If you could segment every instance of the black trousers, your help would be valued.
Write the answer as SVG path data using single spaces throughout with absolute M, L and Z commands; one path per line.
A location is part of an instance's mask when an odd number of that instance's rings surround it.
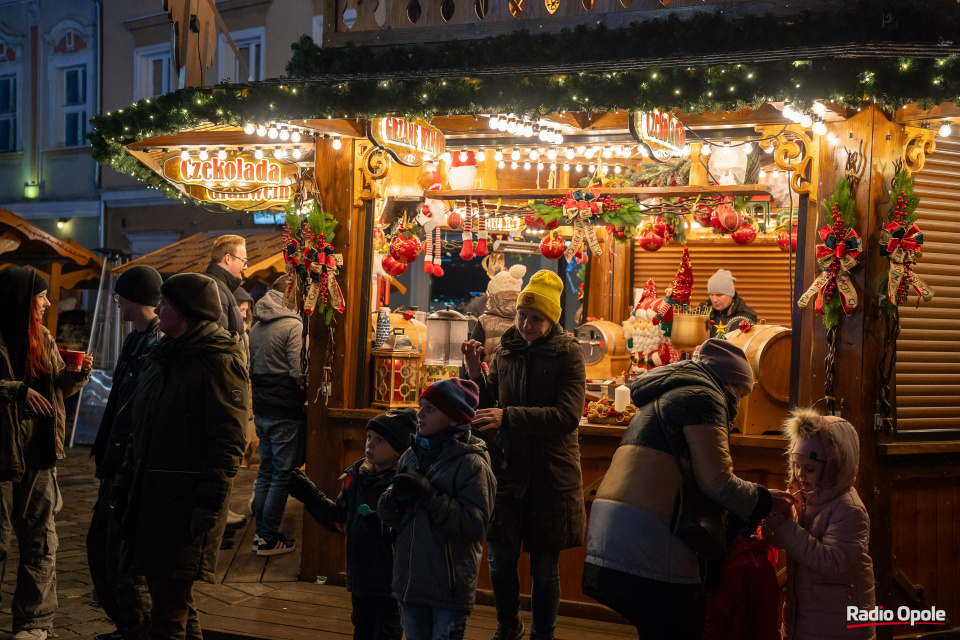
M 202 640 L 202 634 L 192 593 L 193 581 L 161 577 L 148 577 L 147 581 L 152 599 L 151 623 L 149 633 L 149 640 Z
M 140 576 L 127 576 L 119 571 L 119 529 L 109 505 L 109 495 L 112 484 L 112 478 L 101 480 L 99 491 L 86 541 L 89 570 L 99 603 L 116 626 L 125 640 L 146 640 L 150 622 L 150 598 L 145 579 Z
M 353 608 L 351 617 L 354 627 L 354 640 L 401 640 L 403 633 L 400 608 L 396 600 L 389 596 L 360 596 L 352 595 L 352 604 Z
M 585 563 L 582 592 L 623 616 L 635 626 L 640 640 L 700 640 L 703 631 L 705 616 L 705 596 L 701 584 L 673 584 L 653 580 L 588 563 Z

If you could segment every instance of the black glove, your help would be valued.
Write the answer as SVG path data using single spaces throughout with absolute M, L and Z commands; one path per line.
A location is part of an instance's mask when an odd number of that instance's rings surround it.
M 193 507 L 191 514 L 190 527 L 190 534 L 191 538 L 198 537 L 215 526 L 217 521 L 218 511 L 211 510 L 203 507 Z
M 312 503 L 325 498 L 324 492 L 319 491 L 316 486 L 306 475 L 301 469 L 295 469 L 290 475 L 288 483 L 288 492 L 290 496 L 303 503 Z
M 395 501 L 399 503 L 410 502 L 421 502 L 433 495 L 434 489 L 432 485 L 424 475 L 418 472 L 407 472 L 398 474 L 395 478 L 393 484 L 393 497 Z
M 109 499 L 109 503 L 113 512 L 114 518 L 117 524 L 121 524 L 126 513 L 129 501 L 129 492 L 131 481 L 130 476 L 117 474 L 111 487 Z

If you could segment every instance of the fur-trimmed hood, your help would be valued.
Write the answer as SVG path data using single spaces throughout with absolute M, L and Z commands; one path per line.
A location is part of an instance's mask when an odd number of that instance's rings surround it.
M 802 408 L 794 410 L 782 426 L 781 431 L 789 440 L 787 456 L 802 440 L 819 435 L 826 451 L 827 459 L 823 477 L 813 499 L 819 502 L 829 501 L 852 486 L 856 478 L 859 460 L 859 440 L 857 432 L 851 424 L 842 418 L 833 416 L 823 416 L 814 410 Z M 788 465 L 788 487 L 792 487 L 797 481 L 792 467 Z

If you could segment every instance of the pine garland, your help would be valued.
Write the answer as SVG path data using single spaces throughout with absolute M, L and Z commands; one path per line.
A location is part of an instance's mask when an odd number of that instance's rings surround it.
M 895 177 L 889 197 L 891 205 L 887 216 L 890 222 L 881 234 L 880 245 L 881 255 L 888 255 L 891 259 L 878 284 L 878 289 L 882 315 L 891 316 L 897 313 L 897 307 L 906 301 L 908 291 L 912 285 L 921 298 L 927 300 L 933 296 L 933 292 L 920 277 L 913 273 L 913 261 L 922 253 L 923 235 L 918 228 L 913 228 L 919 217 L 916 210 L 921 198 L 913 191 L 914 179 L 907 171 L 901 169 Z M 890 301 L 890 274 L 895 250 L 887 247 L 892 237 L 893 230 L 903 233 L 903 237 L 898 237 L 895 244 L 899 246 L 908 241 L 919 243 L 913 249 L 905 250 L 901 248 L 902 254 L 897 260 L 904 275 L 894 280 L 899 282 L 894 301 Z

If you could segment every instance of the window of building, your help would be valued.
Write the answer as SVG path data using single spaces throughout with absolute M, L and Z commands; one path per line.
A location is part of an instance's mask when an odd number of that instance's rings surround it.
M 86 65 L 80 65 L 60 69 L 61 106 L 63 122 L 63 146 L 70 147 L 82 146 L 86 144 L 87 106 L 87 70 Z
M 218 49 L 219 55 L 219 80 L 229 79 L 234 82 L 258 81 L 264 79 L 264 27 L 236 31 L 231 33 L 240 56 L 246 64 L 250 74 L 245 78 L 239 61 L 232 48 L 221 33 L 219 37 Z
M 17 147 L 17 76 L 12 74 L 0 75 L 0 153 L 15 151 Z
M 173 70 L 172 58 L 169 44 L 161 44 L 159 45 L 135 49 L 134 85 L 135 89 L 134 101 L 165 94 L 175 89 L 177 84 L 177 77 Z

